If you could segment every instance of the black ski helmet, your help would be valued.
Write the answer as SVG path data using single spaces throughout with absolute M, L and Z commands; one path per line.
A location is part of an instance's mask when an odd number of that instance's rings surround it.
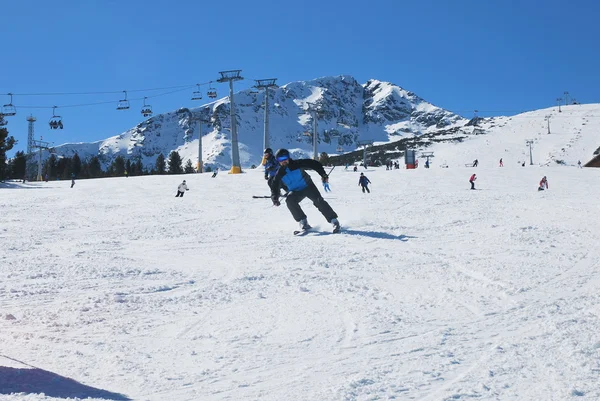
M 290 158 L 290 155 L 288 150 L 286 149 L 280 149 L 276 152 L 275 156 L 278 160 L 280 157 L 284 157 L 287 156 L 287 158 Z
M 273 152 L 271 148 L 266 148 L 263 153 L 266 154 L 272 154 Z

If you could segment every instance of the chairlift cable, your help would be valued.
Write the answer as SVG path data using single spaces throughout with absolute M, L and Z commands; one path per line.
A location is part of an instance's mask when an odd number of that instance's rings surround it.
M 79 107 L 92 106 L 106 104 L 114 104 L 115 102 L 113 99 L 108 101 L 97 102 L 91 103 L 87 103 L 67 105 L 57 106 L 19 106 L 19 108 L 30 109 L 50 109 L 54 107 L 59 108 L 70 108 Z M 189 89 L 189 87 L 184 88 L 149 96 L 144 96 L 147 98 L 151 98 L 163 96 L 174 93 Z M 127 99 L 128 101 L 143 100 L 145 97 L 138 97 L 140 98 Z M 123 91 L 119 91 L 118 93 L 123 93 Z

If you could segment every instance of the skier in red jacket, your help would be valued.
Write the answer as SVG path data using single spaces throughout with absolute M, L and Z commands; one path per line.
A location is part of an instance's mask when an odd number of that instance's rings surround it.
M 548 183 L 546 176 L 544 176 L 541 180 L 539 184 L 538 191 L 542 191 L 549 188 Z
M 474 174 L 470 177 L 469 181 L 471 185 L 471 190 L 475 190 L 475 185 L 474 183 L 476 179 L 477 179 L 476 174 Z

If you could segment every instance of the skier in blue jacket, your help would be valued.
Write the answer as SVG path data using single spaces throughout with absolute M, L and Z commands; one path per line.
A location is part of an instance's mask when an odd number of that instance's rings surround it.
M 265 148 L 263 158 L 264 172 L 264 176 L 265 180 L 269 180 L 274 176 L 278 169 L 279 165 L 275 157 L 271 148 Z
M 279 207 L 279 189 L 281 185 L 285 185 L 289 191 L 286 201 L 287 206 L 295 220 L 299 223 L 302 230 L 310 229 L 311 227 L 308 223 L 306 215 L 299 204 L 304 198 L 308 197 L 331 225 L 332 224 L 334 228 L 333 232 L 336 233 L 340 231 L 340 224 L 337 218 L 338 216 L 328 203 L 324 200 L 315 184 L 305 170 L 306 169 L 314 170 L 324 179 L 328 178 L 322 164 L 316 160 L 306 159 L 293 160 L 290 156 L 289 151 L 285 149 L 280 149 L 276 152 L 275 156 L 280 166 L 271 183 L 271 198 L 274 205 Z
M 368 184 L 371 183 L 369 179 L 363 174 L 365 173 L 361 173 L 360 176 L 358 184 L 360 186 L 362 186 L 362 192 L 365 193 L 365 189 L 367 193 L 370 193 L 370 191 L 368 187 Z

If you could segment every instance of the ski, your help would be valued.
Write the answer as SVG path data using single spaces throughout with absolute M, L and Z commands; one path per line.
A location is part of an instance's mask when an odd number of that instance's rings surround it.
M 316 233 L 320 235 L 331 234 L 337 234 L 342 232 L 341 227 L 337 227 L 339 228 L 335 228 L 332 232 L 323 231 L 319 231 L 314 229 L 301 230 L 297 230 L 293 231 L 294 236 L 303 236 L 309 233 Z

